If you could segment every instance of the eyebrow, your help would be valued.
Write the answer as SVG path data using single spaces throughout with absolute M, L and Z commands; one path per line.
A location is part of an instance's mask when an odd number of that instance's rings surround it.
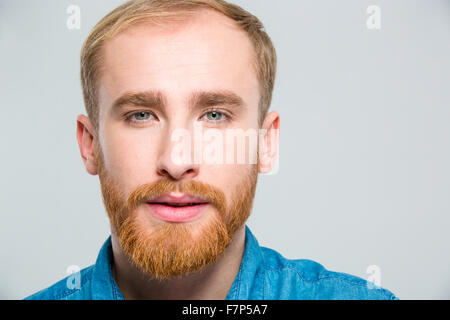
M 126 106 L 143 106 L 157 108 L 163 108 L 165 104 L 164 98 L 160 92 L 147 91 L 145 92 L 127 92 L 115 100 L 112 105 L 112 111 L 115 112 Z
M 221 90 L 217 91 L 203 91 L 195 92 L 188 98 L 189 109 L 198 109 L 213 106 L 228 106 L 237 108 L 241 108 L 245 107 L 245 103 L 241 97 L 233 92 L 228 90 Z M 147 91 L 143 92 L 127 92 L 115 100 L 112 105 L 112 111 L 115 112 L 126 106 L 136 106 L 149 107 L 162 110 L 166 107 L 167 103 L 163 94 L 159 91 Z

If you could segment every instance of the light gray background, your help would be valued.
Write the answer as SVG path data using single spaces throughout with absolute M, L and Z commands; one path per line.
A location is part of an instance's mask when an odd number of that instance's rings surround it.
M 234 1 L 261 18 L 278 51 L 279 67 L 272 108 L 281 112 L 280 168 L 278 174 L 260 177 L 253 213 L 248 223 L 261 245 L 276 249 L 288 258 L 304 258 L 316 260 L 329 269 L 368 278 L 366 270 L 370 264 L 381 267 L 381 285 L 403 299 L 450 298 L 450 217 L 450 142 L 450 2 L 446 0 L 351 0 L 289 0 L 246 0 Z M 1 115 L 0 138 L 1 148 L 0 299 L 22 298 L 63 278 L 69 265 L 88 266 L 95 262 L 98 251 L 108 234 L 108 221 L 102 204 L 98 178 L 88 175 L 84 170 L 75 137 L 76 116 L 84 111 L 79 80 L 79 54 L 82 42 L 97 20 L 123 1 L 54 0 L 38 1 L 0 0 L 0 79 Z M 366 8 L 373 3 L 381 8 L 381 31 L 368 30 Z M 68 30 L 66 9 L 71 3 L 81 7 L 81 30 Z

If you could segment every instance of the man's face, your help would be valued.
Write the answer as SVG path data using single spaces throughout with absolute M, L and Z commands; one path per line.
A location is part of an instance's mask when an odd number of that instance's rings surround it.
M 197 163 L 193 161 L 180 163 L 174 158 L 174 150 L 180 143 L 172 140 L 174 130 L 184 129 L 191 134 L 193 146 L 195 138 L 194 127 L 201 124 L 204 129 L 217 129 L 225 138 L 227 129 L 258 129 L 259 86 L 254 67 L 253 47 L 247 35 L 224 16 L 209 10 L 204 10 L 187 21 L 160 26 L 145 24 L 134 26 L 108 41 L 104 49 L 99 87 L 99 125 L 97 147 L 97 170 L 101 181 L 103 197 L 111 222 L 113 237 L 117 237 L 122 249 L 142 271 L 158 278 L 165 278 L 200 270 L 217 259 L 228 246 L 235 232 L 242 227 L 250 214 L 258 175 L 257 165 L 246 163 Z M 173 208 L 174 203 L 158 204 L 150 200 L 167 195 L 171 201 L 181 196 L 194 196 L 197 204 L 189 208 Z M 186 212 L 192 213 L 189 219 Z

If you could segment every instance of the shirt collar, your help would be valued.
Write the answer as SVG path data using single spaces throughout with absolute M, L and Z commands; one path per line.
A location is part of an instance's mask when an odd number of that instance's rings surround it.
M 245 248 L 239 270 L 227 295 L 226 300 L 264 299 L 264 289 L 263 258 L 261 249 L 257 240 L 246 224 L 245 227 Z M 95 300 L 123 300 L 124 298 L 113 277 L 111 268 L 112 258 L 112 250 L 111 239 L 110 235 L 103 245 L 100 251 L 94 266 L 91 282 L 92 298 Z
M 244 300 L 253 299 L 255 300 L 264 299 L 264 286 L 265 288 L 264 278 L 263 257 L 261 249 L 257 240 L 246 224 L 245 229 L 245 247 L 243 256 L 238 273 L 237 274 L 230 290 L 225 300 Z
M 112 274 L 111 266 L 113 259 L 111 239 L 110 235 L 103 245 L 99 253 L 96 263 L 94 267 L 93 272 L 91 283 L 92 297 L 95 300 L 124 300 L 124 299 L 120 291 Z

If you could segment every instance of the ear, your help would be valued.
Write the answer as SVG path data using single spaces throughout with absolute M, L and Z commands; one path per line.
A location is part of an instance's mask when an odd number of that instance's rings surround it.
M 77 118 L 77 130 L 76 135 L 78 143 L 81 156 L 85 166 L 87 172 L 92 175 L 96 175 L 97 173 L 96 152 L 95 145 L 97 141 L 95 133 L 94 128 L 89 118 L 83 115 L 79 115 Z
M 273 168 L 276 163 L 278 157 L 278 153 L 280 132 L 280 119 L 279 114 L 275 111 L 271 111 L 266 117 L 261 128 L 259 150 L 259 163 L 258 169 L 260 173 L 266 174 L 270 172 Z

